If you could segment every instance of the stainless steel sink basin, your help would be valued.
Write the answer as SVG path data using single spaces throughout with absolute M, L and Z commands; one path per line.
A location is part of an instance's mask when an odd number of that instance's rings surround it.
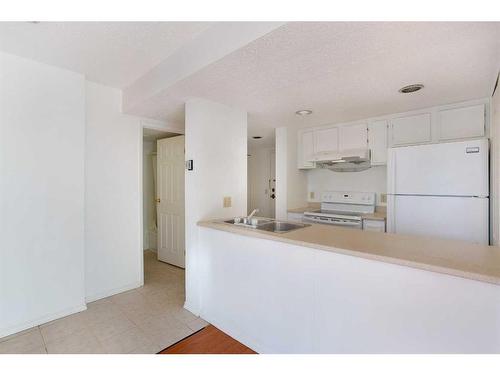
M 225 223 L 256 228 L 264 224 L 270 223 L 274 221 L 273 219 L 257 218 L 253 218 L 250 223 L 246 218 L 240 218 L 236 219 L 226 220 Z
M 266 231 L 268 232 L 283 233 L 299 229 L 309 226 L 311 224 L 306 224 L 294 223 L 279 221 L 273 219 L 259 218 L 253 218 L 250 223 L 246 218 L 237 218 L 233 219 L 224 221 L 226 223 L 249 228 Z
M 281 233 L 283 233 L 303 228 L 311 225 L 307 224 L 304 224 L 284 222 L 276 221 L 272 221 L 272 222 L 264 224 L 261 225 L 257 227 L 258 230 L 262 230 L 270 232 Z

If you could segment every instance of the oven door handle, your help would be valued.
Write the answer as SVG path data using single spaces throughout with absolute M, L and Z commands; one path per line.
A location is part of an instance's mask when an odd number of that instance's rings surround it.
M 344 221 L 324 220 L 319 219 L 313 218 L 315 217 L 304 216 L 304 222 L 312 222 L 319 223 L 336 225 L 347 226 L 360 226 L 361 223 L 356 221 Z
M 335 225 L 346 226 L 360 226 L 361 224 L 360 222 L 354 221 L 332 221 L 331 223 Z
M 327 224 L 331 222 L 329 221 L 318 219 L 312 217 L 304 216 L 303 221 L 306 222 L 326 223 Z

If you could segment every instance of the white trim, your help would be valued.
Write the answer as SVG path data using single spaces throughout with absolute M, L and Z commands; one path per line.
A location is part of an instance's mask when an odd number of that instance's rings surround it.
M 130 284 L 117 288 L 116 288 L 103 292 L 89 296 L 86 297 L 86 303 L 90 303 L 98 300 L 104 298 L 127 291 L 138 288 L 144 285 L 143 281 L 141 280 L 142 281 L 136 283 Z M 143 259 L 142 257 L 140 258 Z M 142 251 L 141 254 L 142 255 Z
M 200 316 L 200 312 L 198 308 L 197 308 L 192 304 L 187 301 L 185 301 L 184 304 L 184 309 L 188 310 L 189 311 L 195 315 L 199 317 Z
M 85 304 L 63 310 L 52 314 L 44 315 L 43 317 L 27 322 L 7 328 L 0 332 L 0 338 L 2 338 L 37 326 L 66 316 L 86 310 L 87 306 Z
M 144 129 L 142 120 L 138 128 L 139 156 L 139 161 L 138 165 L 139 169 L 138 187 L 139 195 L 139 213 L 138 211 L 139 223 L 138 230 L 140 231 L 139 242 L 139 250 L 138 254 L 139 268 L 139 276 L 140 284 L 144 286 L 144 243 L 143 234 L 144 236 L 143 219 L 144 210 L 143 203 L 143 194 L 144 196 L 143 187 L 143 152 L 144 154 L 143 145 L 143 129 Z

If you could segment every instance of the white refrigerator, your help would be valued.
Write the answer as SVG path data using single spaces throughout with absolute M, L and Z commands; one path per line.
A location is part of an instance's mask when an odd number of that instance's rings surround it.
M 388 152 L 388 163 L 387 228 L 388 232 L 454 239 L 483 244 L 489 244 L 489 146 L 487 139 L 392 148 Z

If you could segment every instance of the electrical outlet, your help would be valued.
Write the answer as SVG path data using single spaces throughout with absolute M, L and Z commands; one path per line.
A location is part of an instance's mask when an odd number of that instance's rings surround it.
M 232 207 L 231 197 L 224 197 L 223 200 L 223 207 L 226 208 Z
M 309 197 L 310 199 L 314 199 L 315 198 L 315 194 L 314 191 L 310 191 L 312 192 L 309 192 Z
M 385 193 L 381 193 L 380 196 L 380 202 L 383 203 L 387 203 L 387 194 Z

